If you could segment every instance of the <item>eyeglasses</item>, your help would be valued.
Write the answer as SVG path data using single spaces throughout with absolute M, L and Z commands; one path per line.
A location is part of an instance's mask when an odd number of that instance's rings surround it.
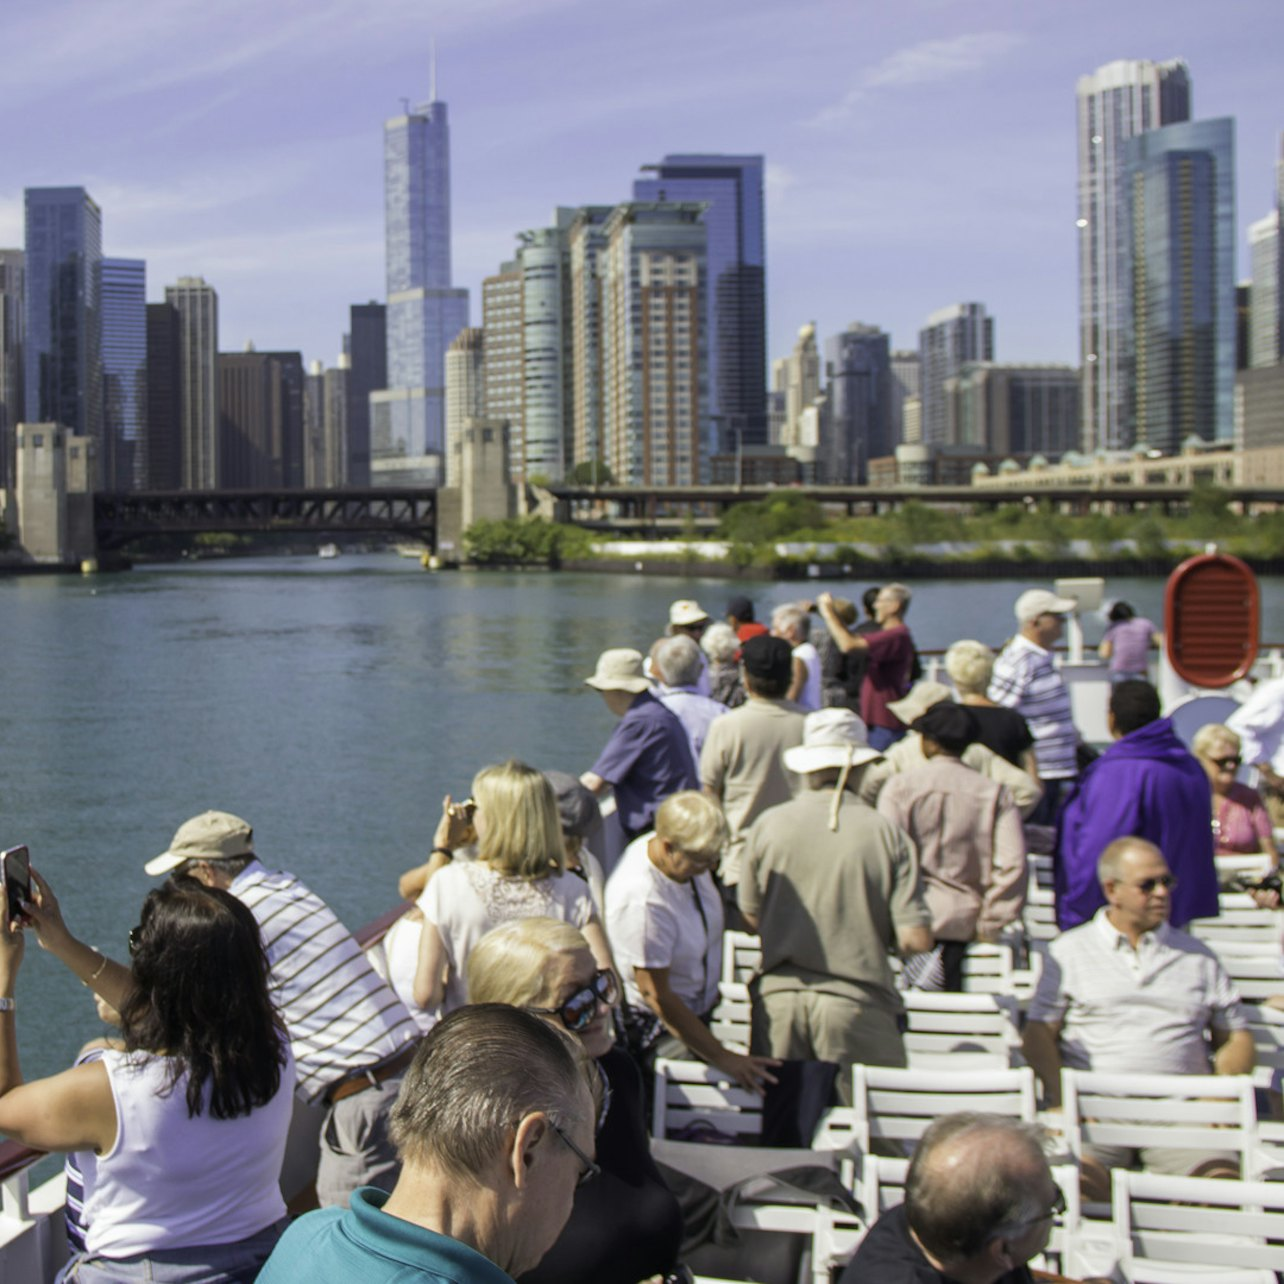
M 1238 756 L 1232 756 L 1230 757 L 1216 758 L 1209 760 L 1218 768 L 1224 770 L 1236 770 L 1242 765 L 1242 758 Z
M 1043 1222 L 1063 1215 L 1066 1211 L 1066 1199 L 1063 1191 L 1059 1185 L 1055 1189 L 1055 1193 L 1052 1202 L 1047 1211 L 1029 1220 L 999 1228 L 994 1234 L 994 1237 L 1003 1238 L 1019 1234 Z
M 1133 884 L 1127 884 L 1150 896 L 1159 886 L 1169 891 L 1177 885 L 1178 879 L 1174 874 L 1168 873 L 1164 875 L 1142 879 Z
M 532 1007 L 530 1011 L 540 1014 L 558 1016 L 567 1029 L 575 1033 L 580 1033 L 590 1025 L 596 1015 L 599 1002 L 612 1006 L 619 1001 L 619 986 L 614 972 L 609 969 L 601 969 L 595 973 L 589 985 L 578 990 L 559 1006 L 554 1008 Z
M 579 1174 L 576 1184 L 577 1189 L 600 1175 L 601 1169 L 599 1165 L 591 1159 L 576 1145 L 562 1128 L 550 1117 L 547 1122 L 556 1134 L 582 1163 L 584 1167 Z

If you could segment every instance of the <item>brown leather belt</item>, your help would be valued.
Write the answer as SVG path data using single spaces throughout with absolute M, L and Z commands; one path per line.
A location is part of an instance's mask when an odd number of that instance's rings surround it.
M 330 1087 L 324 1097 L 325 1103 L 331 1106 L 344 1099 L 371 1087 L 377 1086 L 400 1073 L 410 1065 L 418 1046 L 418 1039 L 410 1043 L 388 1060 L 353 1072 Z

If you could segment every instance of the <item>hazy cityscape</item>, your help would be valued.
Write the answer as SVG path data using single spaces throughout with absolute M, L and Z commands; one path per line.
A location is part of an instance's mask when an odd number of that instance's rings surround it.
M 1261 209 L 1237 209 L 1236 118 L 1198 112 L 1199 58 L 1170 58 L 1162 46 L 1154 59 L 1110 58 L 1056 89 L 1078 125 L 1046 140 L 1041 173 L 1054 158 L 1077 185 L 1078 360 L 1029 357 L 1030 334 L 1014 335 L 976 272 L 972 297 L 926 296 L 915 333 L 897 329 L 855 296 L 850 324 L 826 327 L 805 313 L 788 318 L 784 345 L 769 225 L 790 156 L 699 150 L 679 134 L 668 151 L 634 156 L 634 177 L 607 202 L 588 202 L 570 186 L 542 225 L 513 228 L 475 290 L 463 286 L 451 250 L 476 213 L 453 196 L 449 65 L 424 52 L 421 81 L 383 120 L 384 279 L 349 306 L 326 359 L 305 344 L 227 341 L 228 292 L 198 254 L 171 280 L 157 280 L 146 259 L 111 255 L 115 208 L 87 185 L 22 187 L 20 239 L 0 250 L 0 482 L 13 491 L 24 451 L 65 449 L 68 484 L 102 492 L 459 485 L 465 438 L 492 443 L 515 490 L 528 481 L 682 485 L 716 482 L 853 484 L 964 483 L 1063 462 L 1071 467 L 1226 448 L 1256 460 L 1254 481 L 1274 480 L 1284 446 L 1284 262 L 1279 247 L 1284 155 L 1248 159 L 1268 176 L 1274 200 Z M 924 43 L 864 79 L 947 79 L 1007 46 Z M 812 124 L 855 124 L 863 91 L 851 90 Z M 1071 299 L 1047 301 L 1049 310 L 1071 314 Z M 315 335 L 315 320 L 299 316 L 299 331 Z M 364 121 L 372 149 L 378 121 Z

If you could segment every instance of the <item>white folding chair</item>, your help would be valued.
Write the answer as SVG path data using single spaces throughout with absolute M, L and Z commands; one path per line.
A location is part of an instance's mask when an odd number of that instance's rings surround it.
M 753 976 L 761 961 L 761 940 L 759 936 L 739 931 L 724 931 L 721 980 L 725 982 L 747 983 Z
M 740 1052 L 748 1052 L 751 1028 L 751 1001 L 748 987 L 744 982 L 719 982 L 719 1001 L 711 1014 L 710 1031 L 723 1045 Z
M 728 1076 L 703 1062 L 662 1059 L 656 1062 L 652 1133 L 654 1139 L 687 1136 L 692 1125 L 701 1122 L 729 1137 L 757 1137 L 761 1134 L 762 1100 L 757 1094 L 740 1088 Z
M 1028 869 L 1027 897 L 1022 912 L 1022 921 L 1029 941 L 1048 941 L 1055 938 L 1059 932 L 1056 920 L 1052 857 L 1031 852 L 1027 857 Z
M 867 1225 L 858 1217 L 820 1206 L 816 1211 L 816 1222 L 811 1251 L 813 1284 L 831 1284 L 833 1273 L 849 1262 L 867 1231 Z
M 1014 963 L 1012 946 L 1005 944 L 993 944 L 974 942 L 968 946 L 962 965 L 963 993 L 1014 995 Z
M 1214 950 L 1243 1000 L 1250 1003 L 1260 1003 L 1276 995 L 1284 995 L 1284 974 L 1281 970 L 1281 956 L 1278 941 L 1267 945 L 1256 942 L 1247 943 L 1223 940 L 1207 941 Z
M 1020 1063 L 1020 1042 L 1016 1001 L 1010 996 L 991 994 L 965 994 L 906 990 L 902 995 L 906 1011 L 907 1029 L 904 1040 L 909 1067 L 915 1069 L 1004 1067 Z
M 1244 1175 L 1255 1175 L 1258 1142 L 1254 1086 L 1251 1076 L 1160 1074 L 1116 1074 L 1066 1069 L 1062 1071 L 1063 1118 L 1068 1147 L 1077 1160 L 1081 1160 L 1086 1146 L 1167 1147 L 1212 1152 L 1237 1152 Z
M 1113 1174 L 1113 1217 L 1119 1266 L 1128 1284 L 1190 1284 L 1194 1281 L 1215 1281 L 1219 1284 L 1274 1284 L 1277 1271 L 1284 1270 L 1284 1183 L 1212 1180 L 1119 1170 Z
M 1219 912 L 1218 917 L 1192 920 L 1188 928 L 1192 935 L 1212 945 L 1222 942 L 1244 944 L 1279 945 L 1281 938 L 1281 922 L 1278 912 L 1258 907 L 1249 895 L 1242 893 L 1222 893 L 1219 899 Z

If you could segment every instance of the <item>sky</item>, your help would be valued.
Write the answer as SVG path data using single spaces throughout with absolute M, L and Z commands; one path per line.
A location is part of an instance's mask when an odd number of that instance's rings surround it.
M 627 200 L 640 166 L 672 152 L 763 153 L 767 163 L 768 357 L 786 356 L 801 325 L 814 321 L 822 340 L 857 320 L 889 330 L 894 347 L 914 347 L 927 314 L 955 302 L 981 300 L 995 318 L 997 360 L 1077 362 L 1075 80 L 1115 58 L 1186 59 L 1192 71 L 1194 116 L 1237 119 L 1239 276 L 1247 276 L 1246 227 L 1272 209 L 1275 161 L 1284 124 L 1284 3 L 1276 0 L 659 0 L 45 0 L 13 0 L 1 8 L 0 247 L 22 245 L 22 188 L 83 184 L 103 209 L 105 254 L 146 259 L 149 301 L 181 275 L 203 275 L 220 293 L 220 349 L 294 350 L 333 365 L 352 304 L 384 297 L 382 121 L 428 97 L 431 49 L 436 43 L 438 97 L 450 104 L 455 284 L 470 288 L 472 324 L 480 324 L 480 281 L 512 255 L 519 230 L 547 225 L 554 206 Z

